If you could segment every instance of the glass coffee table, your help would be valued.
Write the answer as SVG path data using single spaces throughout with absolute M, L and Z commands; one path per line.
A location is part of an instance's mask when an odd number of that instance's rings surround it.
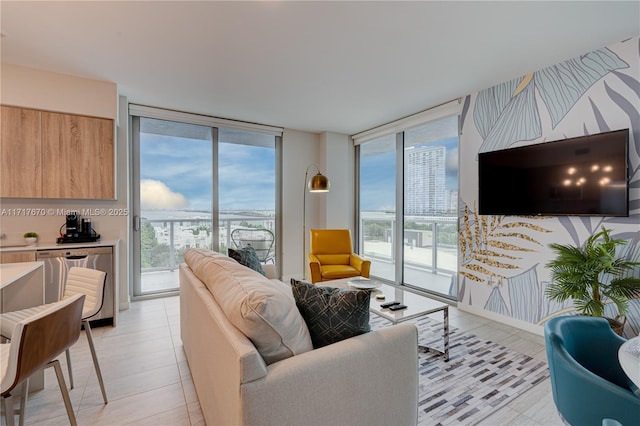
M 445 362 L 449 360 L 449 320 L 448 309 L 449 305 L 403 289 L 388 285 L 374 279 L 363 279 L 359 277 L 327 281 L 316 283 L 318 285 L 348 289 L 371 290 L 370 311 L 379 316 L 395 324 L 442 311 L 443 315 L 443 335 L 444 341 L 443 350 L 425 346 L 419 345 L 419 350 L 424 353 L 429 352 L 443 356 Z M 405 309 L 393 311 L 388 308 L 381 308 L 382 304 L 395 301 L 407 306 Z M 384 295 L 384 299 L 378 299 L 378 295 Z

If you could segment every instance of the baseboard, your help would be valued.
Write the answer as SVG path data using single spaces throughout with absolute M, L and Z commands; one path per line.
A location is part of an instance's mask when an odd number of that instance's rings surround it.
M 484 310 L 485 309 L 463 304 L 459 302 L 457 307 L 460 311 L 464 311 L 485 318 L 516 328 L 538 335 L 543 336 L 544 334 L 544 330 L 543 326 L 512 318 Z

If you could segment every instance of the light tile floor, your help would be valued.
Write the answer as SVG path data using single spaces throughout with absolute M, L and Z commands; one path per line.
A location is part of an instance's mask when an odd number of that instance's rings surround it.
M 71 351 L 75 386 L 70 392 L 79 425 L 172 425 L 205 425 L 179 336 L 179 297 L 170 297 L 133 302 L 129 310 L 120 312 L 117 327 L 102 327 L 92 330 L 109 399 L 107 406 L 103 403 L 84 332 Z M 481 425 L 499 426 L 506 425 L 563 425 L 553 403 L 548 379 L 483 421 Z M 451 308 L 450 313 L 450 325 L 546 361 L 542 337 Z M 46 388 L 31 396 L 28 405 L 26 425 L 68 425 L 68 420 L 53 371 L 48 369 L 45 376 Z M 64 356 L 60 359 L 67 379 Z

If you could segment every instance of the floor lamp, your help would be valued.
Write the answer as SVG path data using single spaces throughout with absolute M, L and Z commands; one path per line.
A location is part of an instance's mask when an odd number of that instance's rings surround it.
M 329 192 L 330 184 L 328 178 L 321 174 L 317 166 L 311 164 L 306 168 L 303 192 L 303 249 L 302 254 L 303 272 L 302 276 L 304 281 L 306 277 L 306 261 L 305 257 L 306 251 L 306 195 L 307 191 L 312 192 Z M 308 180 L 308 174 L 311 167 L 315 168 L 318 173 Z

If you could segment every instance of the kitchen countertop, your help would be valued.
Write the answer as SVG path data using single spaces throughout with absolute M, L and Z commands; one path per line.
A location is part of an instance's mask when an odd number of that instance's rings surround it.
M 31 251 L 59 249 L 65 249 L 82 248 L 93 247 L 116 246 L 119 240 L 99 240 L 95 242 L 74 243 L 58 244 L 54 241 L 43 241 L 32 244 L 14 245 L 12 244 L 22 244 L 20 243 L 8 243 L 4 248 L 0 242 L 0 253 Z
M 26 262 L 18 263 L 0 264 L 0 288 L 3 288 L 41 267 L 43 267 L 44 263 L 40 261 L 35 262 Z

